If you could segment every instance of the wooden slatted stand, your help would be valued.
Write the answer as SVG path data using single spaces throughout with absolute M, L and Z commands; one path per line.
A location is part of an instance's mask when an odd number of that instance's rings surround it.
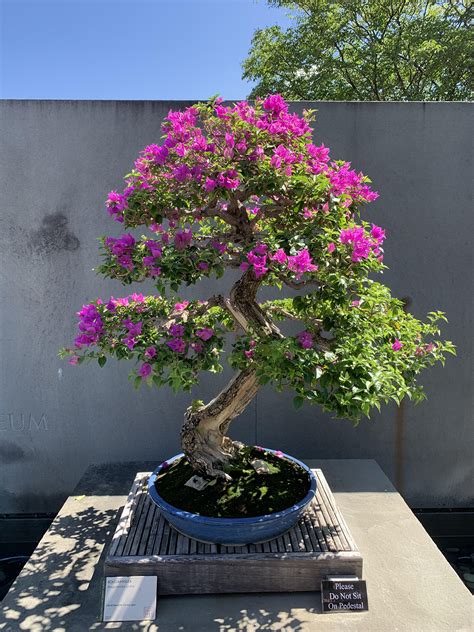
M 146 485 L 150 473 L 138 472 L 124 508 L 105 560 L 105 576 L 157 575 L 159 594 L 188 594 L 252 592 L 318 591 L 323 577 L 337 575 L 362 577 L 362 558 L 338 509 L 333 496 L 321 470 L 315 469 L 318 485 L 316 497 L 299 521 L 290 531 L 268 542 L 243 546 L 227 546 L 202 543 L 178 533 L 164 518 L 148 496 Z

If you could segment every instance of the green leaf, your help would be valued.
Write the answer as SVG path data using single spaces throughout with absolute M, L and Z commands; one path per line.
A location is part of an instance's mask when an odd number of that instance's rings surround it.
M 107 359 L 106 356 L 99 356 L 98 359 L 98 363 L 100 367 L 103 367 L 106 363 Z
M 304 403 L 305 399 L 305 398 L 299 395 L 293 398 L 293 404 L 296 410 L 302 407 Z

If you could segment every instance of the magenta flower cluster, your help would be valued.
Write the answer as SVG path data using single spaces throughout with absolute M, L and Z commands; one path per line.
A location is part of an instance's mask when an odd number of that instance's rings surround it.
M 174 353 L 183 354 L 186 352 L 187 346 L 185 340 L 184 341 L 185 330 L 184 326 L 180 324 L 172 324 L 169 329 L 169 333 L 172 338 L 165 343 Z M 210 328 L 200 328 L 194 332 L 196 337 L 200 339 L 200 341 L 194 341 L 190 343 L 191 349 L 196 353 L 202 353 L 204 346 L 201 341 L 207 341 L 214 336 L 214 330 Z M 180 306 L 183 304 L 175 304 Z
M 96 343 L 104 332 L 103 322 L 96 305 L 94 304 L 83 305 L 85 306 L 76 314 L 79 316 L 78 328 L 81 333 L 74 340 L 76 348 L 80 349 L 84 346 L 89 346 Z
M 341 230 L 339 239 L 342 244 L 348 244 L 352 245 L 352 261 L 357 262 L 368 258 L 371 253 L 376 254 L 381 262 L 383 256 L 380 249 L 385 237 L 385 231 L 376 225 L 372 225 L 372 229 L 369 236 L 366 234 L 363 227 L 357 226 L 347 229 Z
M 302 348 L 307 349 L 309 349 L 313 347 L 313 337 L 311 333 L 307 331 L 301 331 L 297 336 L 298 341 Z
M 318 266 L 312 263 L 312 259 L 310 254 L 308 248 L 304 248 L 294 255 L 286 255 L 283 249 L 280 249 L 272 256 L 272 260 L 282 265 L 286 265 L 288 269 L 294 274 L 296 279 L 300 280 L 304 273 L 313 272 L 318 271 Z
M 161 244 L 155 240 L 146 240 L 145 244 L 152 255 L 144 256 L 142 261 L 144 266 L 149 269 L 149 275 L 152 277 L 160 276 L 161 272 L 161 268 L 158 264 L 163 252 Z
M 318 271 L 318 266 L 312 263 L 312 259 L 307 247 L 293 255 L 287 255 L 282 248 L 278 249 L 273 255 L 268 255 L 268 246 L 260 241 L 257 246 L 246 255 L 247 261 L 241 264 L 241 269 L 246 270 L 252 267 L 254 273 L 257 278 L 264 276 L 269 270 L 269 265 L 273 262 L 281 265 L 294 274 L 296 279 L 300 280 L 304 273 Z
M 104 242 L 105 247 L 116 257 L 118 263 L 124 268 L 129 270 L 133 270 L 134 266 L 132 259 L 132 257 L 136 241 L 131 234 L 125 234 L 119 238 L 107 237 Z
M 131 198 L 148 190 L 152 194 L 166 181 L 171 188 L 198 187 L 202 194 L 208 194 L 216 190 L 235 191 L 242 183 L 241 167 L 245 164 L 258 163 L 264 161 L 279 173 L 289 177 L 293 173 L 295 165 L 305 174 L 327 174 L 333 196 L 349 195 L 356 201 L 371 201 L 379 197 L 365 182 L 364 176 L 351 168 L 350 163 L 330 162 L 329 149 L 323 145 L 317 146 L 311 142 L 311 129 L 306 119 L 288 111 L 288 105 L 280 95 L 271 95 L 264 100 L 257 100 L 257 108 L 242 100 L 233 106 L 224 106 L 219 98 L 214 103 L 214 120 L 203 130 L 201 114 L 197 107 L 192 106 L 183 111 L 169 113 L 163 125 L 164 138 L 163 145 L 151 144 L 144 149 L 135 163 L 135 172 L 128 178 L 126 187 L 122 194 L 115 191 L 110 192 L 106 204 L 109 212 L 116 221 L 123 222 Z M 185 244 L 188 235 L 178 237 L 177 248 Z M 246 126 L 241 129 L 236 126 L 236 121 L 244 122 Z

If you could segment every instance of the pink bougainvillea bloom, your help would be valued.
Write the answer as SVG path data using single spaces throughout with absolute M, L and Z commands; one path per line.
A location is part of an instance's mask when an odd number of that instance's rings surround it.
M 174 305 L 174 309 L 179 312 L 184 310 L 185 309 L 186 309 L 189 304 L 189 301 L 182 301 L 184 302 L 179 302 Z
M 328 244 L 327 249 L 329 253 L 333 253 L 336 248 L 335 244 L 332 242 Z
M 156 356 L 156 348 L 152 346 L 150 347 L 149 347 L 145 350 L 144 357 L 147 359 L 151 359 Z
M 200 338 L 205 341 L 209 340 L 214 334 L 214 333 L 213 329 L 209 328 L 201 328 L 203 329 L 199 329 L 196 331 L 196 335 Z
M 142 153 L 146 158 L 154 161 L 158 165 L 163 165 L 166 161 L 169 154 L 169 149 L 165 146 L 160 146 L 153 144 L 148 146 L 144 149 Z
M 178 165 L 173 169 L 172 174 L 175 180 L 179 182 L 183 182 L 191 178 L 191 169 L 185 164 L 181 164 L 183 165 Z
M 247 150 L 247 143 L 243 140 L 236 144 L 236 148 L 238 152 L 242 154 L 243 153 Z
M 164 230 L 163 226 L 160 224 L 155 223 L 151 223 L 149 226 L 150 230 L 153 232 L 158 233 L 162 233 Z
M 248 270 L 250 266 L 249 263 L 245 262 L 242 262 L 239 267 L 240 267 L 240 269 L 244 271 Z
M 184 334 L 185 330 L 183 325 L 177 324 L 173 324 L 169 329 L 170 334 L 175 337 L 182 337 Z
M 379 196 L 378 192 L 372 191 L 368 185 L 362 185 L 357 191 L 357 195 L 361 198 L 368 202 L 375 201 Z
M 273 155 L 270 162 L 271 166 L 275 168 L 280 168 L 282 164 L 282 158 L 276 155 Z
M 278 451 L 273 452 L 274 456 L 279 457 L 277 458 L 281 458 L 284 457 L 284 453 L 282 451 L 276 450 Z
M 432 343 L 429 343 L 429 344 L 425 346 L 425 351 L 426 353 L 430 353 L 436 348 L 436 344 Z
M 209 270 L 209 264 L 205 262 L 199 262 L 197 266 L 199 270 L 205 271 Z
M 351 302 L 351 306 L 354 307 L 358 307 L 360 305 L 361 301 L 359 300 L 355 300 Z
M 106 203 L 107 208 L 109 213 L 113 218 L 116 222 L 117 220 L 120 224 L 124 222 L 123 212 L 126 207 L 127 209 L 127 196 L 122 195 L 115 191 L 111 191 L 108 195 Z
M 392 345 L 392 348 L 394 351 L 398 351 L 402 349 L 403 345 L 403 344 L 399 339 L 398 341 L 397 337 Z
M 79 357 L 77 356 L 73 356 L 68 359 L 68 363 L 72 365 L 77 365 L 79 360 Z
M 318 271 L 318 266 L 313 264 L 308 248 L 304 248 L 303 250 L 299 251 L 296 255 L 292 256 L 288 256 L 288 268 L 295 273 L 296 279 L 299 280 L 304 273 L 309 272 Z
M 227 248 L 225 244 L 215 240 L 213 240 L 210 244 L 211 247 L 216 250 L 221 254 L 223 254 L 226 252 Z
M 192 240 L 193 234 L 191 230 L 186 230 L 184 231 L 177 231 L 177 232 L 174 238 L 174 244 L 177 250 L 182 250 L 186 248 Z
M 382 243 L 384 240 L 386 236 L 385 231 L 381 227 L 377 226 L 374 224 L 372 224 L 371 235 L 378 243 Z
M 191 347 L 196 353 L 201 353 L 204 349 L 204 345 L 200 343 L 193 343 L 192 342 Z
M 258 245 L 253 249 L 253 253 L 258 254 L 256 255 L 262 256 L 266 254 L 268 250 L 268 246 L 265 244 L 260 242 L 260 243 L 256 244 Z
M 266 266 L 267 257 L 266 254 L 259 255 L 255 254 L 257 249 L 261 252 L 266 252 L 267 247 L 263 244 L 246 254 L 248 262 L 253 266 L 254 273 L 257 278 L 263 276 L 267 273 L 268 269 Z
M 266 111 L 271 113 L 276 116 L 280 114 L 288 111 L 288 106 L 282 96 L 278 94 L 270 95 L 263 101 L 263 107 Z
M 129 318 L 128 318 L 124 320 L 123 321 L 123 325 L 127 328 L 130 335 L 140 335 L 142 332 L 142 322 L 139 321 L 135 323 Z
M 156 261 L 156 258 L 153 256 L 146 256 L 145 258 L 144 256 L 142 261 L 144 266 L 148 267 L 154 265 Z
M 307 349 L 312 348 L 313 344 L 313 338 L 312 334 L 307 331 L 303 331 L 303 332 L 298 333 L 297 338 L 301 346 L 305 349 Z
M 166 342 L 166 345 L 175 352 L 178 353 L 184 353 L 186 346 L 182 338 L 176 338 L 174 339 Z
M 205 190 L 209 192 L 215 189 L 217 185 L 217 181 L 214 179 L 207 177 L 206 176 L 205 184 L 204 186 Z
M 146 363 L 143 363 L 138 372 L 139 375 L 144 378 L 148 377 L 152 372 L 152 368 L 150 364 Z
M 252 349 L 248 350 L 244 350 L 244 355 L 245 355 L 247 359 L 252 359 L 254 355 L 254 350 Z
M 160 258 L 162 255 L 162 248 L 157 241 L 153 240 L 147 240 L 145 243 L 148 248 L 154 257 Z
M 287 260 L 287 256 L 283 249 L 281 248 L 276 251 L 274 255 L 271 256 L 271 259 L 281 264 L 284 264 Z
M 235 139 L 232 133 L 226 133 L 225 136 L 225 142 L 227 146 L 228 147 L 232 149 L 235 145 Z

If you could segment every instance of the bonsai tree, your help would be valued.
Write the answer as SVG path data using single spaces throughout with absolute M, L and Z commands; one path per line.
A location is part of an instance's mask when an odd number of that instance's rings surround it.
M 418 402 L 425 395 L 415 379 L 422 369 L 454 352 L 452 343 L 439 341 L 438 321 L 446 319 L 442 312 L 431 312 L 424 323 L 405 312 L 403 302 L 391 296 L 389 289 L 371 277 L 383 271 L 384 229 L 359 218 L 365 205 L 379 197 L 370 187 L 370 180 L 347 162 L 330 159 L 328 147 L 312 143 L 312 110 L 297 117 L 279 95 L 271 95 L 252 104 L 243 101 L 227 107 L 217 98 L 168 115 L 163 125 L 162 143 L 147 146 L 136 161 L 122 193 L 111 191 L 106 203 L 109 214 L 127 230 L 145 226 L 149 232 L 140 238 L 128 231 L 118 237 L 102 237 L 103 262 L 98 271 L 127 285 L 151 278 L 159 292 L 155 295 L 132 294 L 124 298 L 97 299 L 79 311 L 79 333 L 73 349 L 62 350 L 73 365 L 95 358 L 103 367 L 108 356 L 137 362 L 131 375 L 137 387 L 142 383 L 187 391 L 199 381 L 200 371 L 220 372 L 224 353 L 236 376 L 208 404 L 195 400 L 186 412 L 181 434 L 182 448 L 193 469 L 208 478 L 227 479 L 225 469 L 243 446 L 228 437 L 229 424 L 251 402 L 263 384 L 293 391 L 296 409 L 306 402 L 320 405 L 326 412 L 357 422 L 389 399 L 399 403 L 405 395 Z M 229 267 L 238 275 L 227 296 L 218 293 L 204 300 L 184 300 L 175 295 L 181 285 L 195 284 L 205 277 L 222 277 Z M 260 302 L 257 294 L 262 286 L 273 286 L 279 298 Z M 225 337 L 233 333 L 231 352 L 224 351 Z

